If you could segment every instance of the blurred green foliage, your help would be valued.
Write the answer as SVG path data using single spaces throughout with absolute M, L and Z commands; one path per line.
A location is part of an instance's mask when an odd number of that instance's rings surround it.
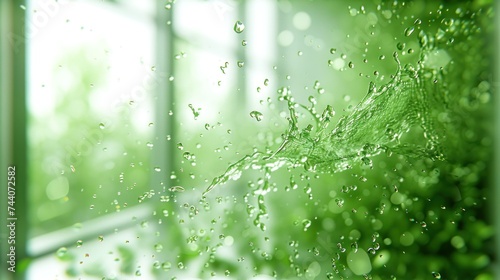
M 106 98 L 100 90 L 104 87 L 108 78 L 105 63 L 97 59 L 94 55 L 103 50 L 97 46 L 82 46 L 61 55 L 60 61 L 55 62 L 53 72 L 56 99 L 54 111 L 45 116 L 32 116 L 30 120 L 30 208 L 32 220 L 32 236 L 79 224 L 87 220 L 120 210 L 128 205 L 136 204 L 139 195 L 149 190 L 149 176 L 152 171 L 150 165 L 151 151 L 147 144 L 151 136 L 147 134 L 136 134 L 131 126 L 132 106 L 120 99 L 119 95 L 115 96 L 112 114 L 106 114 L 93 107 L 93 99 Z

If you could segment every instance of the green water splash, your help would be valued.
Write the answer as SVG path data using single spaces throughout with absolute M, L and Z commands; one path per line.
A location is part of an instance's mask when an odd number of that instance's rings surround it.
M 402 67 L 396 52 L 392 55 L 398 67 L 391 81 L 384 85 L 377 87 L 374 83 L 370 83 L 368 92 L 362 101 L 347 115 L 342 117 L 331 130 L 331 120 L 334 115 L 333 109 L 329 104 L 320 116 L 310 108 L 296 103 L 286 87 L 282 91 L 282 99 L 287 102 L 289 111 L 289 127 L 279 148 L 273 153 L 256 152 L 241 159 L 228 167 L 225 173 L 215 178 L 203 194 L 207 193 L 217 185 L 225 183 L 229 180 L 237 180 L 245 169 L 261 169 L 266 168 L 273 171 L 285 165 L 292 167 L 303 167 L 310 172 L 327 173 L 337 173 L 351 168 L 357 164 L 372 165 L 370 158 L 384 152 L 390 154 L 394 153 L 417 157 L 427 157 L 433 160 L 444 160 L 444 154 L 440 142 L 440 136 L 435 127 L 435 111 L 446 110 L 446 85 L 436 85 L 441 74 L 439 70 L 448 63 L 446 51 L 422 48 L 421 57 L 417 67 L 408 64 Z M 299 129 L 296 108 L 305 108 L 314 118 L 315 124 L 309 124 L 303 129 Z M 419 129 L 424 145 L 410 141 L 402 141 L 402 137 L 412 129 Z

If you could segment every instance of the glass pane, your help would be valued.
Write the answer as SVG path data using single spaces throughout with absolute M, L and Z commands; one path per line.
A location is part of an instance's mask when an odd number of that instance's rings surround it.
M 235 16 L 216 20 L 226 22 L 226 27 L 211 26 L 213 32 L 233 27 L 228 52 L 208 60 L 219 50 L 212 47 L 219 39 L 198 41 L 196 37 L 184 37 L 175 50 L 195 53 L 190 59 L 176 61 L 176 110 L 179 126 L 174 138 L 177 145 L 174 185 L 182 186 L 185 191 L 174 195 L 179 208 L 171 223 L 180 223 L 187 243 L 184 254 L 168 259 L 173 263 L 180 261 L 188 268 L 200 271 L 196 276 L 202 279 L 224 275 L 240 279 L 252 277 L 287 279 L 430 279 L 493 278 L 491 270 L 493 254 L 488 248 L 492 244 L 493 230 L 488 205 L 492 205 L 488 177 L 492 144 L 492 55 L 493 9 L 488 3 L 441 4 L 366 1 L 348 5 L 331 1 L 308 3 L 301 1 L 277 1 L 270 19 L 259 15 L 267 10 L 257 8 L 273 1 L 249 1 Z M 194 27 L 203 25 L 203 20 L 189 16 L 189 10 L 183 10 L 176 17 L 189 18 Z M 183 269 L 172 268 L 169 273 L 180 277 L 188 273 Z M 259 29 L 259 20 L 273 22 L 269 29 Z M 207 256 L 202 267 L 195 266 L 200 256 Z M 237 21 L 241 21 L 246 28 L 239 33 Z M 262 44 L 269 46 L 256 52 Z M 170 242 L 157 240 L 165 246 Z
M 128 15 L 125 7 L 120 7 L 116 4 L 102 3 L 31 1 L 27 13 L 31 33 L 28 46 L 29 66 L 29 111 L 30 115 L 29 132 L 30 166 L 30 193 L 32 225 L 32 235 L 37 235 L 72 225 L 137 204 L 137 196 L 148 189 L 149 175 L 152 170 L 150 166 L 154 117 L 152 104 L 154 91 L 154 38 L 153 25 L 146 12 L 134 12 Z M 117 13 L 116 9 L 124 9 L 123 13 Z M 151 3 L 145 6 L 151 11 Z
M 58 266 L 51 273 L 72 278 L 119 279 L 125 278 L 170 279 L 496 279 L 492 269 L 497 257 L 493 249 L 493 214 L 489 208 L 496 203 L 492 195 L 493 105 L 494 9 L 489 1 L 431 3 L 427 1 L 357 1 L 345 3 L 338 1 L 167 1 L 164 9 L 156 10 L 157 27 L 173 33 L 168 39 L 173 49 L 156 46 L 162 55 L 153 58 L 155 38 L 149 25 L 135 33 L 128 31 L 147 23 L 136 19 L 123 35 L 109 34 L 110 41 L 78 42 L 74 51 L 50 58 L 61 93 L 52 97 L 51 110 L 35 109 L 44 99 L 32 104 L 32 145 L 47 145 L 40 157 L 68 155 L 63 148 L 93 134 L 81 135 L 89 127 L 101 133 L 102 141 L 91 146 L 92 155 L 83 155 L 78 163 L 62 164 L 54 175 L 35 174 L 47 187 L 39 192 L 41 202 L 64 208 L 84 210 L 66 220 L 72 225 L 87 217 L 102 217 L 137 201 L 148 207 L 135 212 L 122 211 L 112 218 L 133 220 L 133 226 L 93 235 L 65 246 L 43 261 Z M 138 100 L 129 97 L 118 99 L 127 107 L 107 120 L 114 85 L 126 92 L 135 90 L 137 78 L 156 74 L 154 66 L 168 62 L 174 71 L 164 77 L 172 93 L 172 103 L 160 110 L 160 120 L 174 124 L 166 134 L 157 133 L 151 111 L 156 95 Z M 163 156 L 150 143 L 157 138 L 169 141 L 171 168 L 161 171 L 161 186 L 148 187 L 149 175 L 158 174 L 148 160 Z M 110 16 L 128 22 L 130 9 L 112 10 L 104 4 Z M 41 92 L 51 84 L 33 78 L 31 86 Z M 85 65 L 77 80 L 69 65 Z M 56 135 L 62 140 L 44 141 L 39 135 Z M 87 15 L 78 26 L 96 22 Z M 104 24 L 96 24 L 90 39 L 100 38 L 95 31 Z M 70 187 L 77 178 L 83 184 L 74 190 Z M 123 29 L 123 25 L 108 27 L 115 31 Z M 106 57 L 116 53 L 116 61 Z

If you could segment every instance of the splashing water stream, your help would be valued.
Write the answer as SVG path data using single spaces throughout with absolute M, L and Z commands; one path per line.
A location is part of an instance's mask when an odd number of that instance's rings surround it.
M 374 83 L 370 83 L 368 92 L 362 101 L 354 108 L 350 114 L 341 118 L 332 130 L 330 126 L 334 112 L 329 104 L 320 116 L 305 106 L 295 103 L 289 91 L 284 89 L 282 94 L 283 100 L 287 101 L 289 113 L 289 127 L 280 146 L 272 153 L 256 152 L 241 159 L 228 167 L 223 174 L 215 178 L 203 194 L 205 195 L 217 185 L 226 183 L 230 179 L 237 180 L 245 169 L 267 169 L 274 171 L 285 165 L 293 167 L 303 166 L 308 172 L 333 173 L 344 171 L 359 163 L 371 165 L 371 158 L 381 153 L 396 153 L 417 157 L 428 157 L 434 160 L 444 160 L 444 156 L 439 134 L 435 127 L 433 115 L 435 110 L 445 110 L 447 92 L 445 84 L 438 86 L 429 84 L 443 74 L 434 67 L 439 57 L 446 55 L 444 50 L 430 50 L 423 47 L 419 64 L 417 68 L 409 64 L 402 67 L 396 51 L 393 56 L 398 68 L 391 81 L 384 85 L 377 87 Z M 425 145 L 415 144 L 409 141 L 401 141 L 401 137 L 417 126 L 421 127 Z M 299 129 L 296 108 L 305 108 L 314 118 L 315 124 L 309 124 L 303 129 Z

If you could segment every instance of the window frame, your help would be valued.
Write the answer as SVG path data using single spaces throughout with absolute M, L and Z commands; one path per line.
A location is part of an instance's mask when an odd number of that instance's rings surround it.
M 97 235 L 109 232 L 124 231 L 135 228 L 138 220 L 151 220 L 154 209 L 153 202 L 147 201 L 119 212 L 108 214 L 83 222 L 82 230 L 75 232 L 72 227 L 65 227 L 55 231 L 30 238 L 29 231 L 30 209 L 28 203 L 28 166 L 27 119 L 28 115 L 27 102 L 27 62 L 26 55 L 29 38 L 27 34 L 26 10 L 27 0 L 18 1 L 1 1 L 0 6 L 0 22 L 2 34 L 0 38 L 0 57 L 2 62 L 0 66 L 0 112 L 1 116 L 0 123 L 1 135 L 0 142 L 1 166 L 0 178 L 2 182 L 7 182 L 7 166 L 16 166 L 16 224 L 16 273 L 10 273 L 7 269 L 7 254 L 1 254 L 2 268 L 1 279 L 25 279 L 31 263 L 54 253 L 58 248 L 72 244 L 79 240 L 95 239 Z M 162 166 L 162 172 L 153 172 L 150 179 L 155 192 L 162 192 L 161 181 L 171 170 L 171 152 L 174 146 L 165 139 L 164 135 L 173 133 L 174 120 L 165 118 L 160 113 L 170 110 L 173 102 L 172 97 L 173 85 L 166 79 L 159 79 L 155 92 L 158 97 L 154 106 L 156 123 L 155 137 L 155 148 L 158 152 L 153 154 L 151 161 L 152 166 Z M 156 38 L 155 47 L 156 67 L 166 73 L 172 73 L 172 63 L 163 53 L 171 51 L 173 45 L 171 25 L 164 24 L 171 19 L 171 13 L 165 11 L 164 5 L 157 1 L 153 18 Z M 122 10 L 129 14 L 136 12 L 119 1 L 107 0 L 108 4 L 113 4 L 118 11 Z M 0 204 L 1 209 L 7 209 L 7 198 L 2 194 Z M 7 242 L 7 236 L 2 229 L 1 241 L 3 249 Z M 8 217 L 6 211 L 0 211 L 1 219 L 6 221 Z

